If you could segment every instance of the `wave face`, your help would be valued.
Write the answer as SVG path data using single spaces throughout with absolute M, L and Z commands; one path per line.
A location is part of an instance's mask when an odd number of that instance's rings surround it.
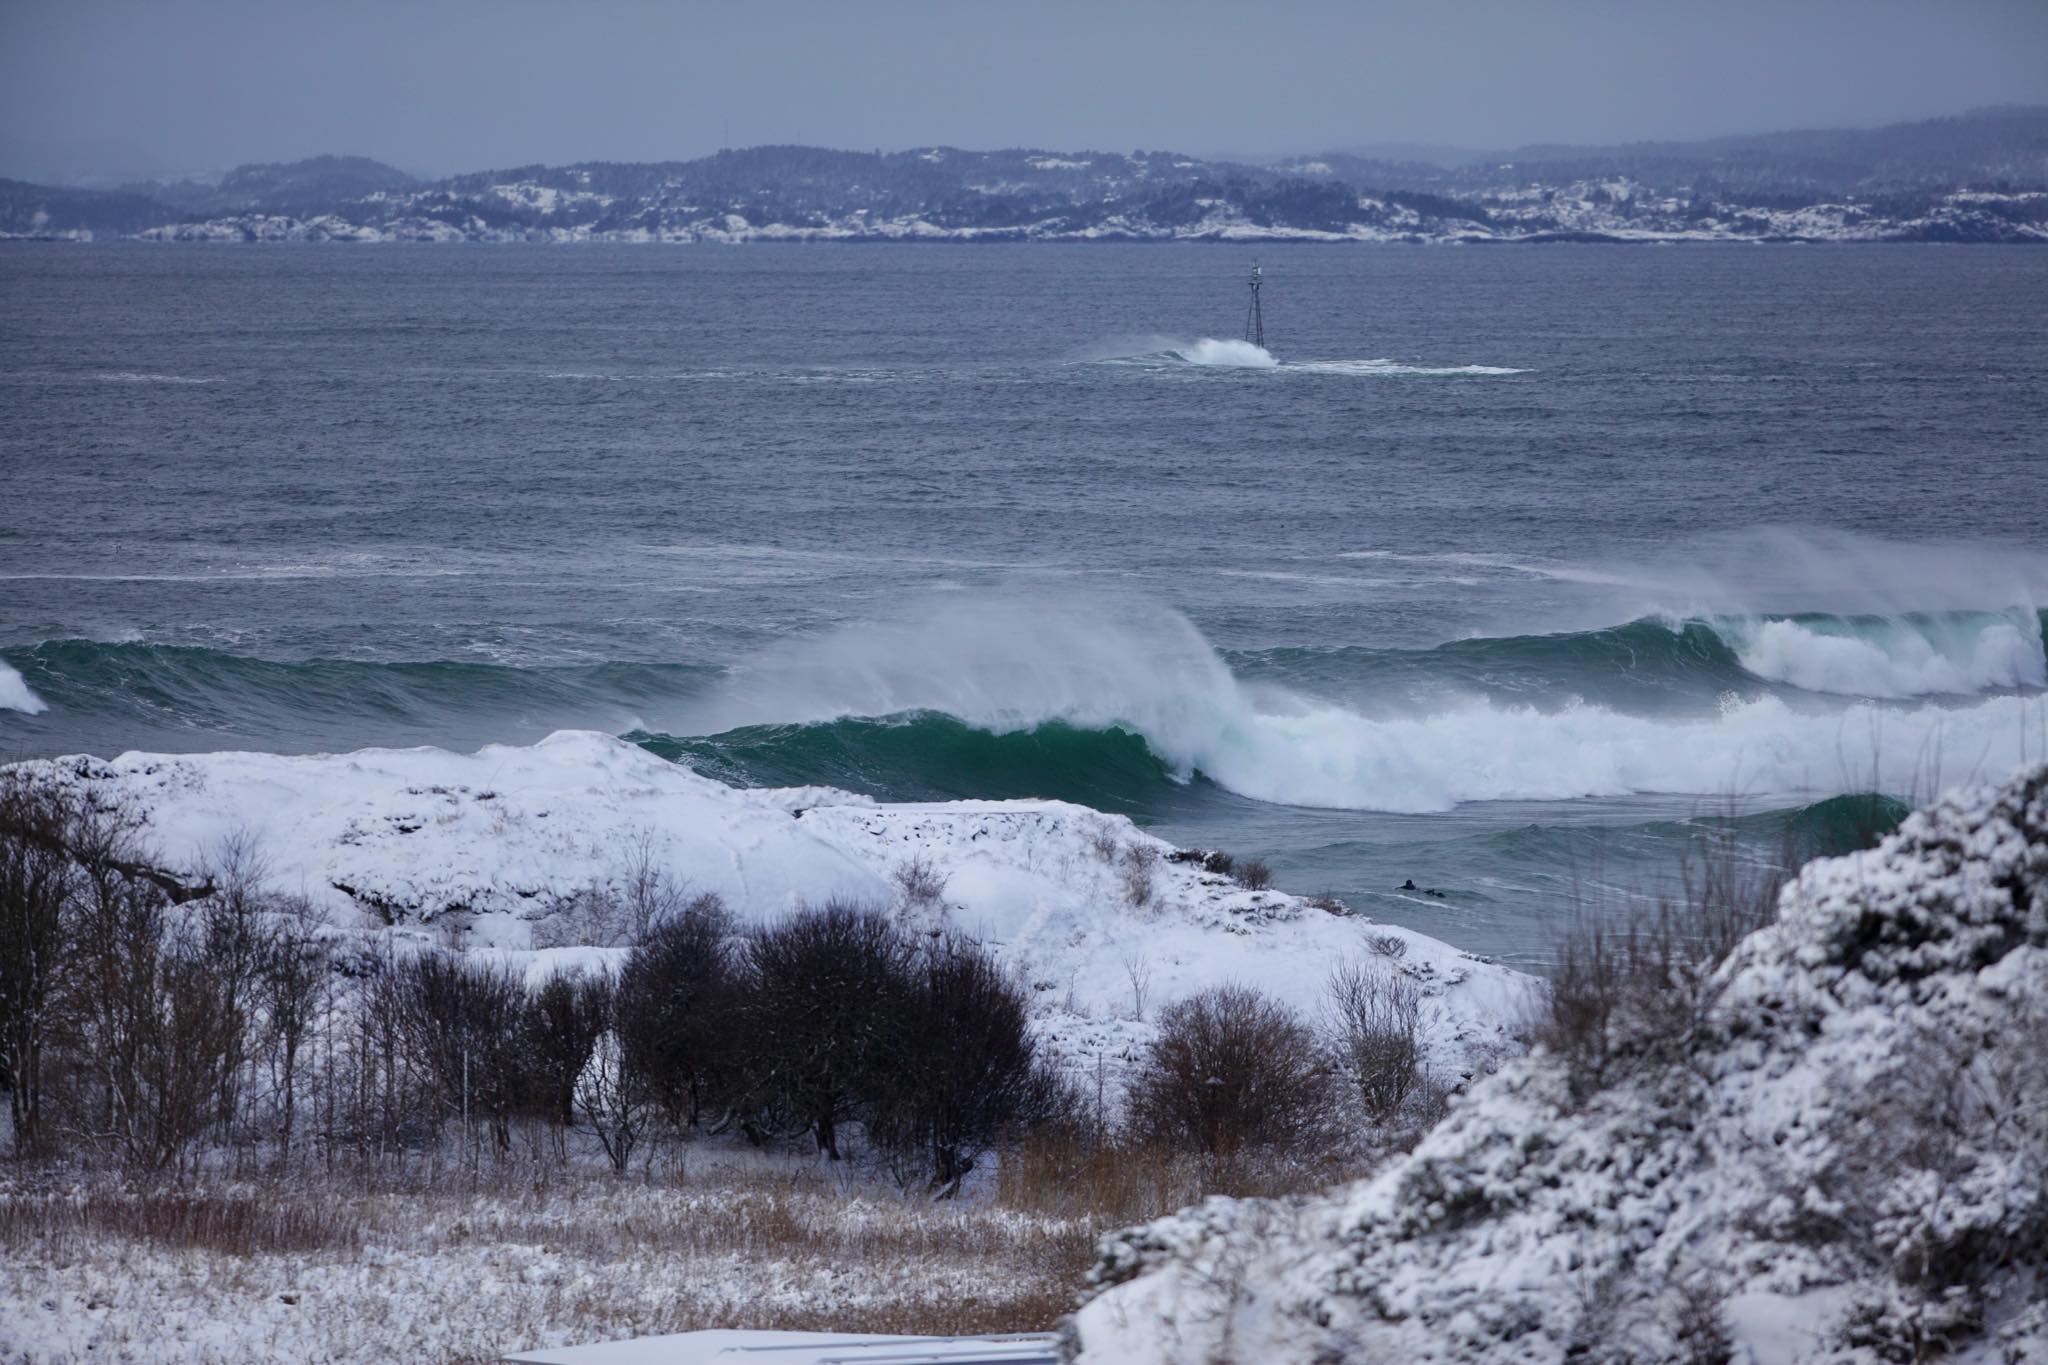
M 367 744 L 438 743 L 536 738 L 555 728 L 581 724 L 630 729 L 648 706 L 700 689 L 715 670 L 674 665 L 619 663 L 531 668 L 463 661 L 389 662 L 343 660 L 271 661 L 200 647 L 68 639 L 7 652 L 0 668 L 0 705 L 8 704 L 10 677 L 34 705 L 15 709 L 49 713 L 36 722 L 121 734 L 124 747 L 216 748 L 239 742 L 276 750 L 279 736 L 292 736 L 300 747 L 354 748 Z
M 708 738 L 639 733 L 626 736 L 656 754 L 736 785 L 784 786 L 821 784 L 903 800 L 1051 798 L 1117 812 L 1160 809 L 1183 783 L 1142 737 L 1118 728 L 1091 731 L 1055 722 L 997 733 L 936 713 L 911 713 L 884 720 L 851 719 L 804 725 L 745 726 Z
M 1470 802 L 1688 793 L 1711 796 L 1880 789 L 1907 793 L 2006 768 L 2041 749 L 2048 682 L 2042 614 L 2032 608 L 1887 617 L 1809 615 L 1637 621 L 1596 631 L 1459 640 L 1425 649 L 1273 649 L 1220 653 L 1178 612 L 1124 604 L 971 596 L 909 619 L 861 625 L 777 647 L 734 669 L 623 662 L 537 668 L 470 662 L 267 661 L 204 648 L 66 640 L 8 652 L 0 693 L 12 727 L 60 746 L 67 726 L 132 735 L 125 747 L 275 747 L 277 734 L 328 748 L 535 738 L 554 728 L 606 728 L 725 780 L 758 785 L 834 784 L 893 800 L 1051 796 L 1122 811 L 1160 810 L 1216 789 L 1271 806 L 1428 813 Z

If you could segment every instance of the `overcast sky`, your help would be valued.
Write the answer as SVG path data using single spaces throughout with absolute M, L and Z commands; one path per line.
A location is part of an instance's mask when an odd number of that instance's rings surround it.
M 506 0 L 268 0 L 0 0 L 0 174 L 46 173 L 41 163 L 112 175 L 210 170 L 331 151 L 366 154 L 429 175 L 538 162 L 688 158 L 732 145 L 791 142 L 883 150 L 930 144 L 1267 154 L 1399 141 L 1499 148 L 1537 141 L 1604 142 L 1821 126 L 1864 126 L 2000 103 L 2048 103 L 2048 0 L 1477 0 L 1313 2 L 1023 2 L 655 3 Z

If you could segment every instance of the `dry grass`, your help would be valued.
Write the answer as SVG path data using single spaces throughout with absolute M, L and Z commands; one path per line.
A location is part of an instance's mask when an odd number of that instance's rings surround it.
M 1285 1156 L 1245 1149 L 1227 1157 L 1209 1157 L 1132 1142 L 1042 1135 L 1029 1139 L 1017 1150 L 1006 1155 L 998 1179 L 996 1199 L 1000 1206 L 1043 1218 L 1074 1220 L 1105 1231 L 1162 1216 L 1212 1195 L 1273 1198 L 1325 1190 L 1332 1185 L 1368 1174 L 1372 1163 L 1362 1155 Z
M 364 1232 L 356 1210 L 335 1200 L 252 1195 L 247 1193 L 130 1192 L 99 1189 L 83 1196 L 31 1195 L 0 1200 L 0 1245 L 15 1251 L 52 1238 L 76 1242 L 85 1234 L 101 1234 L 168 1248 L 195 1250 L 228 1257 L 356 1249 Z
M 495 1184 L 389 1182 L 379 1188 L 302 1176 L 295 1184 L 170 1193 L 124 1191 L 0 1192 L 0 1358 L 57 1361 L 493 1361 L 513 1346 L 569 1344 L 711 1328 L 770 1328 L 939 1334 L 1048 1330 L 1074 1304 L 1104 1219 L 1030 1213 L 987 1199 L 938 1202 L 901 1194 L 888 1181 L 815 1171 L 715 1169 L 691 1178 L 629 1180 L 559 1173 L 538 1183 L 509 1165 Z

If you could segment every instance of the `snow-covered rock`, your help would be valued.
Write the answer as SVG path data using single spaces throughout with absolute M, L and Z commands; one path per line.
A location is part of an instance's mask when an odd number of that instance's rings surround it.
M 1108 1240 L 1095 1276 L 1102 1291 L 1072 1321 L 1070 1351 L 1082 1365 L 1209 1361 L 1864 1362 L 1942 1359 L 2048 1361 L 2048 767 L 1996 787 L 1949 796 L 1911 817 L 1875 851 L 1810 864 L 1782 895 L 1777 922 L 1744 939 L 1714 978 L 1687 1056 L 1641 1069 L 1579 1102 L 1563 1058 L 1542 1048 L 1478 1083 L 1415 1151 L 1366 1182 L 1299 1205 L 1218 1200 Z
M 888 804 L 833 789 L 742 790 L 723 785 L 603 733 L 562 731 L 531 747 L 489 746 L 471 755 L 424 748 L 299 757 L 253 753 L 56 759 L 21 765 L 85 788 L 97 802 L 131 811 L 151 862 L 195 882 L 234 837 L 254 847 L 272 888 L 308 897 L 344 929 L 421 936 L 481 951 L 527 954 L 532 963 L 553 965 L 576 939 L 576 898 L 594 887 L 619 887 L 642 865 L 688 893 L 716 892 L 743 922 L 758 923 L 836 896 L 896 905 L 986 943 L 1032 987 L 1041 1036 L 1070 1062 L 1118 1073 L 1149 1034 L 1152 1010 L 1208 985 L 1239 982 L 1313 1009 L 1334 964 L 1373 953 L 1414 981 L 1426 999 L 1425 1040 L 1431 1068 L 1451 1084 L 1503 1050 L 1527 1008 L 1530 979 L 1434 939 L 1212 874 L 1124 819 L 1054 800 Z M 917 861 L 944 889 L 908 906 L 896 874 Z

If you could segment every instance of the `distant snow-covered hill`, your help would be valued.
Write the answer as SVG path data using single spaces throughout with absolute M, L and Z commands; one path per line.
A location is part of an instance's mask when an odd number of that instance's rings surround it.
M 239 168 L 216 183 L 149 183 L 109 194 L 0 181 L 0 235 L 73 240 L 475 242 L 1035 241 L 1598 242 L 1755 241 L 2048 242 L 2048 110 L 2002 110 L 1885 129 L 1602 148 L 1526 148 L 1451 167 L 1333 153 L 1251 165 L 1171 153 L 922 148 L 883 154 L 791 146 L 750 148 L 684 162 L 517 167 L 424 183 L 366 157 L 339 157 Z

